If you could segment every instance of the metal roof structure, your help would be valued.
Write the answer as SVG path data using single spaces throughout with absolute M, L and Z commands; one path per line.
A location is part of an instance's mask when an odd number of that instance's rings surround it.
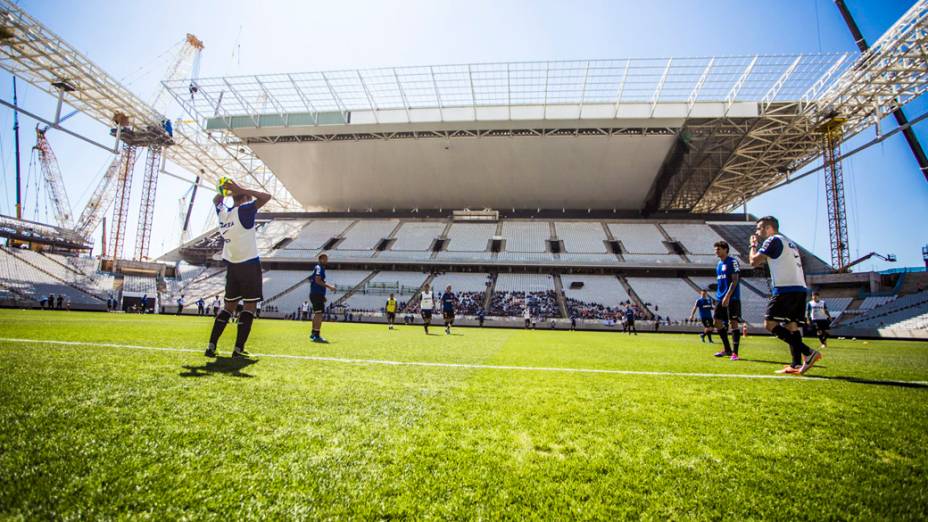
M 116 113 L 126 114 L 132 127 L 143 131 L 150 128 L 160 129 L 164 116 L 126 88 L 79 51 L 9 0 L 0 0 L 0 67 L 105 125 L 113 127 Z M 166 155 L 173 163 L 208 182 L 214 183 L 223 176 L 249 180 L 275 196 L 269 205 L 280 210 L 296 210 L 301 208 L 267 168 L 246 149 L 228 148 L 225 143 L 212 140 L 209 134 L 196 125 L 175 125 L 173 140 L 175 145 L 166 148 Z
M 209 78 L 175 82 L 164 84 L 186 111 L 221 141 L 250 147 L 271 166 L 292 192 L 299 192 L 298 183 L 314 182 L 314 169 L 344 177 L 351 185 L 341 190 L 357 193 L 356 208 L 375 198 L 363 197 L 375 167 L 371 164 L 362 176 L 338 170 L 345 163 L 325 150 L 322 143 L 437 138 L 446 140 L 548 136 L 622 136 L 653 128 L 669 129 L 678 138 L 665 154 L 658 172 L 644 174 L 652 183 L 648 197 L 639 202 L 642 211 L 679 210 L 723 213 L 787 181 L 790 176 L 819 157 L 821 144 L 820 124 L 836 112 L 846 119 L 845 140 L 921 94 L 926 86 L 926 0 L 917 2 L 867 53 L 604 60 L 444 65 Z M 344 198 L 322 202 L 297 196 L 304 205 L 338 209 L 346 204 Z M 435 168 L 433 158 L 419 166 L 417 156 L 400 157 L 411 168 Z M 293 154 L 294 143 L 308 148 L 301 156 Z M 591 201 L 578 193 L 575 208 Z M 351 152 L 345 147 L 341 155 L 363 154 L 360 147 Z M 332 161 L 313 160 L 328 155 Z

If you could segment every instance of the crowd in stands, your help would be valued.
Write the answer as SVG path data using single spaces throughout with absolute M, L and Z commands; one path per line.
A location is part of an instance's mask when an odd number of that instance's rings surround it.
M 525 292 L 518 291 L 508 292 L 494 292 L 491 300 L 489 316 L 522 317 L 527 306 L 533 316 L 546 318 L 557 317 L 561 315 L 557 301 L 556 292 L 553 290 Z

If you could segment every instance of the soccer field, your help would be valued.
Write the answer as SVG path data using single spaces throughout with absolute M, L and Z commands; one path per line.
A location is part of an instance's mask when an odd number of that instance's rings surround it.
M 749 336 L 742 343 L 743 361 L 713 359 L 716 345 L 702 344 L 696 336 L 458 328 L 451 337 L 436 327 L 428 338 L 419 327 L 327 323 L 322 330 L 330 345 L 309 344 L 309 323 L 257 320 L 249 344 L 255 360 L 229 359 L 236 326 L 227 328 L 216 362 L 202 356 L 212 318 L 0 310 L 0 517 L 36 519 L 173 518 L 541 519 L 926 519 L 928 510 L 928 343 L 834 340 L 808 378 L 773 375 L 787 360 L 788 350 L 773 338 Z

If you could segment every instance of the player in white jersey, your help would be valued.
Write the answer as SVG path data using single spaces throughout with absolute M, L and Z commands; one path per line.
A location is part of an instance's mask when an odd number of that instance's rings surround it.
M 765 319 L 765 328 L 789 345 L 792 357 L 791 363 L 777 373 L 804 374 L 822 357 L 821 353 L 812 349 L 802 341 L 801 325 L 805 319 L 805 301 L 807 293 L 804 274 L 797 245 L 779 233 L 779 222 L 774 216 L 767 216 L 759 219 L 756 223 L 755 234 L 751 236 L 750 264 L 755 267 L 761 267 L 765 262 L 770 269 L 772 293 L 768 303 Z
M 428 331 L 432 317 L 434 306 L 434 295 L 431 290 L 430 285 L 426 284 L 423 289 L 420 296 L 420 312 L 424 322 L 425 333 L 429 335 Z
M 813 292 L 811 301 L 806 305 L 806 315 L 809 322 L 815 329 L 820 342 L 820 349 L 826 347 L 828 335 L 832 318 L 825 302 L 821 300 L 818 292 Z
M 220 188 L 229 191 L 233 200 L 233 207 L 225 207 L 225 196 L 218 194 L 213 201 L 217 213 L 220 233 L 223 239 L 222 258 L 227 268 L 223 310 L 216 316 L 206 352 L 207 357 L 217 356 L 216 345 L 240 300 L 244 303 L 238 323 L 238 330 L 232 357 L 247 357 L 251 355 L 244 349 L 255 314 L 257 302 L 263 299 L 262 292 L 262 273 L 255 235 L 255 218 L 258 210 L 270 200 L 271 196 L 266 193 L 242 188 L 229 179 Z

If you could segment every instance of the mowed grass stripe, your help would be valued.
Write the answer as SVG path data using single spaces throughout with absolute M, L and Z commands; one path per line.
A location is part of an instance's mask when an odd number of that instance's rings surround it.
M 580 373 L 643 376 L 710 378 L 794 380 L 810 380 L 821 381 L 829 379 L 812 375 L 801 376 L 789 375 L 779 375 L 685 372 L 620 370 L 585 368 L 568 368 L 454 363 L 446 363 L 419 361 L 401 361 L 374 359 L 363 359 L 284 354 L 253 353 L 254 357 L 304 360 L 311 361 L 369 365 L 407 366 L 491 370 Z M 186 353 L 203 353 L 200 349 L 168 347 L 73 341 L 12 338 L 0 338 L 0 342 L 20 344 L 47 344 L 61 346 L 89 346 L 130 350 L 141 350 Z M 928 381 L 898 380 L 888 380 L 887 383 L 928 386 Z

